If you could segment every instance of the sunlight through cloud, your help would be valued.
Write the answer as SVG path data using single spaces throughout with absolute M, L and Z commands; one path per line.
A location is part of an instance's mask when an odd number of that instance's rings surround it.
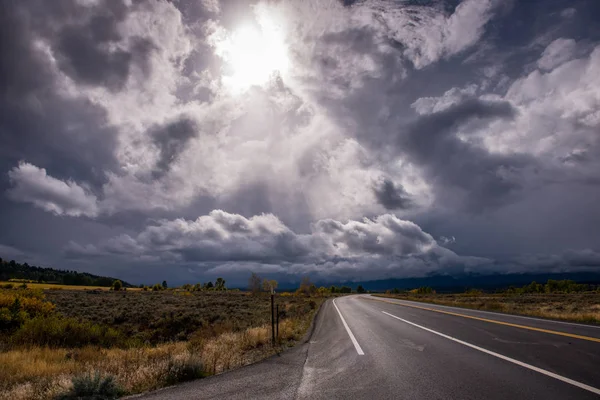
M 232 93 L 241 93 L 253 86 L 263 86 L 276 76 L 283 77 L 288 69 L 289 63 L 287 48 L 284 41 L 284 34 L 281 26 L 264 12 L 256 12 L 257 24 L 244 23 L 232 32 L 224 37 L 215 44 L 215 53 L 222 58 L 225 63 L 222 72 L 222 82 Z

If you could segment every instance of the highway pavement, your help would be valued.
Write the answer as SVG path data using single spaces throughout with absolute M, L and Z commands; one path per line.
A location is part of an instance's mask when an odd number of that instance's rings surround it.
M 313 333 L 306 343 L 259 363 L 219 375 L 142 395 L 144 399 L 414 399 L 600 399 L 600 328 L 596 327 L 412 302 L 362 295 L 353 295 L 330 300 L 323 305 L 316 319 Z

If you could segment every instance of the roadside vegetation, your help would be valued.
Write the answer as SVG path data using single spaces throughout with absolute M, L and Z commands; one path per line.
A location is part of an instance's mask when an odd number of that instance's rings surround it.
M 405 291 L 395 289 L 387 291 L 385 295 L 380 294 L 375 296 L 387 297 L 424 302 L 428 303 L 522 315 L 591 324 L 600 324 L 600 285 L 581 284 L 568 280 L 549 280 L 544 284 L 534 282 L 521 287 L 511 287 L 491 293 L 487 293 L 477 289 L 469 289 L 463 293 L 443 294 L 436 293 L 431 287 L 423 287 Z
M 271 343 L 270 292 L 277 289 L 277 282 L 263 279 L 253 274 L 250 282 L 259 283 L 249 291 L 227 290 L 225 279 L 171 289 L 166 282 L 132 291 L 115 280 L 110 290 L 44 290 L 15 285 L 0 290 L 0 399 L 72 399 L 85 397 L 110 398 L 147 391 L 219 373 L 254 362 L 292 346 L 306 333 L 318 308 L 332 292 L 331 288 L 318 288 L 305 278 L 295 292 L 276 293 L 275 300 L 279 308 L 279 334 L 274 347 Z

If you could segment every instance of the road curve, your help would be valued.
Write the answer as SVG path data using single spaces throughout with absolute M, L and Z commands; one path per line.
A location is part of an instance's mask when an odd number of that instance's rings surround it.
M 360 295 L 354 295 L 327 301 L 316 319 L 314 332 L 309 342 L 259 363 L 216 376 L 137 396 L 144 399 L 370 399 L 562 399 L 600 399 L 600 329 L 595 327 L 411 302 Z

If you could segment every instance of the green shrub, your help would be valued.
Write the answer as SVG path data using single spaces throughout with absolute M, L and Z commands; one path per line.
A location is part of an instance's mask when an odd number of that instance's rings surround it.
M 18 328 L 28 320 L 34 317 L 42 315 L 43 316 L 53 314 L 55 307 L 53 304 L 44 300 L 44 296 L 41 291 L 29 290 L 11 290 L 13 291 L 0 292 L 0 332 L 11 332 Z
M 0 308 L 0 331 L 5 330 L 11 326 L 12 326 L 13 322 L 13 315 L 9 309 L 7 308 Z
M 123 289 L 123 285 L 121 281 L 119 280 L 115 280 L 112 285 L 112 289 L 115 291 L 119 291 Z
M 181 289 L 185 291 L 192 291 L 193 287 L 191 284 L 185 284 L 181 286 Z
M 418 294 L 433 294 L 436 292 L 430 287 L 420 287 L 417 289 L 412 289 Z
M 73 386 L 70 391 L 58 397 L 59 400 L 80 399 L 100 400 L 111 399 L 115 399 L 124 394 L 124 392 L 117 384 L 114 377 L 109 375 L 103 377 L 98 373 L 92 374 L 88 374 L 79 376 L 72 379 Z
M 97 325 L 87 321 L 79 321 L 79 319 L 63 317 L 55 315 L 37 317 L 27 321 L 12 335 L 12 341 L 14 344 L 56 347 L 80 347 L 88 345 L 92 345 L 104 347 L 125 346 L 127 341 L 123 334 L 116 330 L 104 325 Z

